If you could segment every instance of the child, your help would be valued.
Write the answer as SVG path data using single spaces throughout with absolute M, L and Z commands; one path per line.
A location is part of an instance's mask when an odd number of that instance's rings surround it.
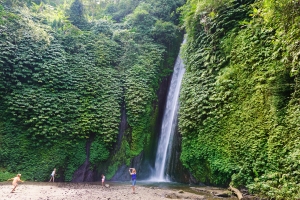
M 18 182 L 25 182 L 20 179 L 21 175 L 22 174 L 17 174 L 17 176 L 13 178 L 12 178 L 8 180 L 13 180 L 12 185 L 13 185 L 13 189 L 12 189 L 11 193 L 13 193 L 18 185 Z
M 102 173 L 102 177 L 101 175 L 102 179 L 102 186 L 104 186 L 105 177 Z
M 49 181 L 50 183 L 53 178 L 53 183 L 54 181 L 54 177 L 56 173 L 56 169 L 55 167 L 52 173 L 51 172 L 51 177 Z

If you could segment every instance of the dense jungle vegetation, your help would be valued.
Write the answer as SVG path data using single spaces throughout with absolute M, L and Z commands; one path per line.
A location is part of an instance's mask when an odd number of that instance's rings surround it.
M 122 164 L 130 165 L 133 158 L 143 153 L 147 154 L 156 134 L 154 130 L 157 116 L 157 92 L 162 79 L 170 75 L 182 38 L 182 28 L 187 32 L 187 43 L 181 48 L 186 68 L 180 97 L 179 130 L 182 136 L 181 162 L 199 182 L 214 185 L 245 187 L 254 193 L 273 199 L 300 199 L 300 62 L 300 1 L 294 0 L 98 0 L 0 0 L 0 181 L 5 180 L 18 173 L 30 180 L 46 181 L 54 167 L 58 168 L 59 178 L 64 181 L 71 181 L 74 173 L 87 158 L 86 143 L 91 142 L 89 161 L 94 171 L 104 170 L 109 180 Z M 118 146 L 116 142 L 120 130 L 121 112 L 125 107 L 128 127 Z
M 46 181 L 55 166 L 58 170 L 58 181 L 72 181 L 74 172 L 88 159 L 92 170 L 106 174 L 107 179 L 111 178 L 119 167 L 124 164 L 129 165 L 134 157 L 146 151 L 154 132 L 154 124 L 157 112 L 157 93 L 161 79 L 171 74 L 174 62 L 177 56 L 183 36 L 177 25 L 179 21 L 176 9 L 185 3 L 181 0 L 158 1 L 154 0 L 145 1 L 133 0 L 26 0 L 2 0 L 0 7 L 0 166 L 0 180 L 6 180 L 19 172 L 27 180 Z M 121 113 L 125 106 L 128 128 L 119 145 L 115 145 L 120 127 Z M 91 143 L 89 156 L 85 155 L 87 142 Z
M 300 193 L 300 93 L 300 73 L 299 68 L 300 62 L 300 2 L 293 0 L 199 0 L 188 0 L 186 4 L 181 8 L 183 23 L 188 35 L 187 43 L 184 48 L 184 54 L 186 70 L 181 93 L 179 125 L 182 136 L 182 150 L 181 159 L 185 167 L 189 169 L 197 179 L 205 183 L 231 185 L 238 187 L 247 187 L 253 192 L 266 196 L 271 199 L 300 199 Z

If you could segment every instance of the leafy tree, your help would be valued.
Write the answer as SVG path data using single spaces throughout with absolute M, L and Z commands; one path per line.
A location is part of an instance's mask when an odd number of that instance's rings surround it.
M 81 28 L 85 26 L 86 25 L 86 21 L 84 17 L 84 6 L 81 0 L 75 0 L 71 5 L 69 12 L 69 15 L 71 23 L 79 28 Z
M 164 46 L 169 46 L 174 41 L 176 41 L 176 39 L 178 36 L 179 30 L 177 26 L 170 22 L 166 22 L 161 20 L 157 20 L 152 30 L 152 32 L 151 34 L 154 40 L 160 43 L 166 45 Z
M 108 3 L 105 9 L 105 13 L 111 15 L 113 20 L 118 21 L 116 22 L 121 22 L 128 14 L 132 13 L 139 4 L 142 1 L 138 0 L 125 0 L 113 1 L 113 0 L 109 2 Z

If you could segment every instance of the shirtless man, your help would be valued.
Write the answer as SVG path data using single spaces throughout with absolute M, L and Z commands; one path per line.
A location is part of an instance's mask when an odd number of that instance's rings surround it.
M 25 182 L 20 179 L 21 175 L 22 174 L 17 174 L 17 176 L 11 179 L 8 180 L 13 180 L 12 185 L 13 185 L 13 189 L 12 189 L 11 193 L 13 193 L 18 185 L 18 182 Z

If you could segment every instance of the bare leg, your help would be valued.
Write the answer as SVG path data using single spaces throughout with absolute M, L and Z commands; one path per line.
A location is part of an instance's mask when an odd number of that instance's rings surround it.
M 54 183 L 54 176 L 51 176 L 50 180 L 49 181 L 50 183 L 52 179 Z
M 15 185 L 11 192 L 12 194 L 14 192 L 17 186 L 18 185 Z

